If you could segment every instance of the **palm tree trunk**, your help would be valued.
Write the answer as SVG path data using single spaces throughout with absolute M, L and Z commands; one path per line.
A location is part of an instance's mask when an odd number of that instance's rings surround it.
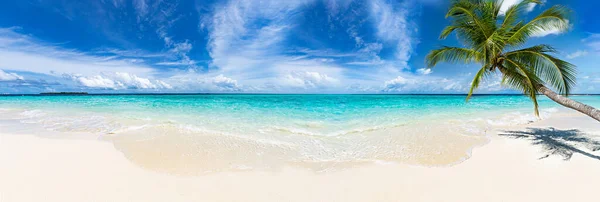
M 570 99 L 562 96 L 554 92 L 548 88 L 542 85 L 538 86 L 538 91 L 545 95 L 552 100 L 566 107 L 576 110 L 593 118 L 596 120 L 600 121 L 600 110 L 590 106 Z

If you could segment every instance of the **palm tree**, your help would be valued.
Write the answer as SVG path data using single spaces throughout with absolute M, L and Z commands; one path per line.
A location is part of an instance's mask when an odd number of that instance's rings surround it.
M 540 92 L 563 106 L 574 109 L 600 121 L 600 110 L 567 98 L 576 81 L 576 66 L 553 56 L 556 50 L 548 45 L 539 45 L 523 48 L 525 42 L 532 36 L 537 33 L 554 30 L 566 31 L 569 27 L 568 17 L 570 10 L 565 7 L 558 5 L 549 8 L 528 22 L 519 19 L 532 4 L 541 4 L 540 0 L 524 0 L 517 4 L 509 7 L 505 12 L 501 12 L 502 1 L 490 0 L 453 0 L 446 17 L 451 19 L 451 24 L 442 31 L 440 39 L 445 39 L 452 33 L 456 33 L 457 37 L 465 46 L 461 47 L 444 47 L 430 52 L 425 59 L 429 69 L 441 62 L 460 63 L 474 63 L 481 64 L 481 68 L 476 74 L 471 84 L 471 88 L 467 97 L 468 102 L 473 92 L 486 77 L 497 72 L 502 74 L 502 84 L 521 91 L 531 99 L 534 105 L 535 115 L 539 116 L 537 97 Z M 548 86 L 554 89 L 559 93 L 553 92 Z

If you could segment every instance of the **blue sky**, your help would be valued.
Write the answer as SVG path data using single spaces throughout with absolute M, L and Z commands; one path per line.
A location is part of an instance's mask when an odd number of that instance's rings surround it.
M 454 36 L 443 41 L 438 39 L 439 33 L 449 23 L 444 17 L 448 4 L 447 0 L 217 0 L 99 0 L 91 1 L 63 0 L 22 0 L 0 2 L 0 93 L 34 93 L 52 91 L 123 92 L 175 92 L 302 93 L 466 93 L 477 65 L 440 65 L 430 70 L 424 68 L 424 56 L 432 49 L 445 45 L 460 45 Z M 560 57 L 577 65 L 579 70 L 577 93 L 600 93 L 600 70 L 597 65 L 600 54 L 600 19 L 594 8 L 600 7 L 600 2 L 590 1 L 546 0 L 544 5 L 534 7 L 524 17 L 530 18 L 554 4 L 564 4 L 572 9 L 571 29 L 565 33 L 552 32 L 540 33 L 530 40 L 529 44 L 548 43 L 558 48 Z M 492 77 L 482 85 L 478 93 L 513 93 L 501 85 L 499 77 Z M 505 0 L 506 5 L 513 4 L 521 0 Z

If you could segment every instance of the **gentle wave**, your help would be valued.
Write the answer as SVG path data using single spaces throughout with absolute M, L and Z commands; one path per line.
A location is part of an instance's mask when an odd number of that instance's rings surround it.
M 391 163 L 405 163 L 429 166 L 439 166 L 452 164 L 468 158 L 471 149 L 488 141 L 488 134 L 494 127 L 528 124 L 539 119 L 532 114 L 523 110 L 510 110 L 506 109 L 474 112 L 437 111 L 421 112 L 368 108 L 351 110 L 340 115 L 328 112 L 300 112 L 293 109 L 278 109 L 277 113 L 254 109 L 242 114 L 230 109 L 220 111 L 209 108 L 199 112 L 190 107 L 171 112 L 158 107 L 153 110 L 140 111 L 136 106 L 96 108 L 57 109 L 53 107 L 35 106 L 23 106 L 18 108 L 0 108 L 0 120 L 15 121 L 13 125 L 3 125 L 3 131 L 26 128 L 46 130 L 63 133 L 100 135 L 101 139 L 110 142 L 130 160 L 147 169 L 180 174 L 198 174 L 228 170 L 275 169 L 288 165 L 305 167 L 317 171 L 326 171 L 340 169 L 366 163 L 386 164 Z M 543 120 L 557 112 L 558 108 L 544 108 L 540 113 Z M 42 130 L 34 134 L 45 134 Z
M 554 113 L 558 112 L 558 108 L 549 108 L 540 110 L 540 118 L 536 117 L 533 113 L 513 112 L 507 113 L 501 116 L 494 119 L 487 119 L 487 123 L 494 126 L 507 126 L 520 125 L 529 124 L 537 121 L 541 118 L 542 119 L 547 119 L 551 117 Z
M 302 135 L 322 137 L 331 137 L 347 135 L 355 134 L 359 134 L 367 132 L 371 132 L 379 130 L 383 130 L 407 125 L 405 124 L 392 124 L 390 125 L 384 125 L 370 126 L 360 127 L 348 130 L 341 130 L 330 132 L 312 132 L 308 130 L 311 128 L 303 128 L 305 129 L 299 128 L 285 127 L 275 126 L 271 126 L 264 130 L 260 130 L 261 134 L 262 133 L 282 132 L 291 134 Z

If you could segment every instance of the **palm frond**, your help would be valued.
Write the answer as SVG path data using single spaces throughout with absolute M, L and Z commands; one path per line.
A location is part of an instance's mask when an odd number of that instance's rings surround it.
M 549 54 L 552 53 L 556 53 L 555 49 L 547 45 L 540 45 L 531 47 L 506 53 L 506 57 L 514 61 L 517 61 L 532 69 L 542 80 L 560 93 L 560 94 L 569 95 L 571 90 L 576 85 L 576 67 L 568 62 L 559 59 Z
M 543 12 L 533 19 L 527 23 L 523 24 L 518 24 L 511 29 L 507 40 L 507 44 L 514 46 L 518 46 L 524 43 L 528 38 L 537 33 L 547 31 L 552 31 L 556 30 L 561 31 L 566 31 L 569 27 L 569 22 L 568 18 L 569 16 L 570 10 L 563 6 L 557 5 L 550 8 Z
M 486 20 L 477 14 L 485 13 L 480 11 L 482 2 L 478 1 L 461 0 L 456 2 L 452 4 L 449 10 L 446 15 L 446 18 L 452 17 L 459 24 L 470 24 L 474 25 L 480 33 L 486 38 L 492 30 L 488 29 L 482 20 Z
M 537 99 L 537 86 L 541 84 L 541 80 L 531 70 L 526 68 L 524 64 L 519 63 L 510 59 L 505 59 L 504 68 L 501 69 L 503 76 L 503 84 L 507 85 L 518 90 L 520 90 L 531 99 L 534 104 L 535 115 L 539 116 L 538 104 Z
M 535 112 L 539 116 L 537 98 L 538 88 L 544 84 L 555 89 L 562 94 L 568 95 L 575 84 L 576 74 L 575 66 L 554 56 L 557 50 L 547 45 L 540 45 L 527 48 L 519 49 L 529 38 L 541 32 L 556 31 L 566 31 L 569 27 L 569 18 L 570 10 L 562 6 L 554 6 L 544 11 L 530 21 L 525 21 L 521 18 L 527 9 L 533 4 L 541 4 L 542 0 L 523 0 L 519 3 L 509 7 L 505 13 L 499 13 L 504 0 L 451 0 L 451 6 L 446 16 L 450 21 L 450 25 L 445 28 L 440 35 L 440 39 L 444 39 L 454 33 L 463 44 L 464 48 L 452 47 L 445 47 L 431 51 L 426 58 L 426 63 L 430 68 L 441 62 L 458 63 L 478 63 L 482 65 L 472 82 L 467 101 L 471 98 L 472 94 L 479 86 L 486 76 L 498 69 L 503 74 L 502 83 L 522 92 L 530 98 L 534 104 Z
M 436 66 L 439 62 L 460 63 L 482 62 L 482 55 L 478 52 L 474 50 L 470 49 L 455 47 L 442 47 L 444 48 L 437 49 L 430 52 L 426 57 L 426 62 L 428 67 L 432 67 Z
M 478 88 L 480 84 L 485 78 L 488 73 L 488 67 L 484 66 L 476 73 L 476 74 L 472 82 L 471 81 L 471 86 L 468 94 L 466 100 L 468 102 L 472 96 L 474 90 Z
M 439 38 L 441 39 L 445 39 L 453 32 L 458 29 L 464 29 L 467 27 L 463 27 L 455 25 L 452 25 L 445 27 L 441 34 Z
M 537 0 L 524 0 L 519 3 L 511 6 L 508 9 L 504 14 L 504 17 L 502 23 L 501 28 L 504 29 L 508 27 L 514 26 L 520 16 L 520 14 L 524 12 L 530 5 L 531 4 L 541 4 L 541 1 Z

